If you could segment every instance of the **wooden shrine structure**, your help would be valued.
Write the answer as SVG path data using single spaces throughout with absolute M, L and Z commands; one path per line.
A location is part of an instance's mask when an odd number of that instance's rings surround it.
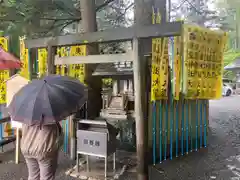
M 144 172 L 147 167 L 146 158 L 147 150 L 145 134 L 148 132 L 145 126 L 147 118 L 145 113 L 146 109 L 148 103 L 142 98 L 146 96 L 146 92 L 143 89 L 143 78 L 146 77 L 146 69 L 144 69 L 144 61 L 142 57 L 145 56 L 141 50 L 141 44 L 142 40 L 154 38 L 159 37 L 164 37 L 177 36 L 181 35 L 182 31 L 182 22 L 170 22 L 160 25 L 158 24 L 146 26 L 140 25 L 135 25 L 131 27 L 127 28 L 121 28 L 106 30 L 106 31 L 78 34 L 47 38 L 27 40 L 25 42 L 27 47 L 30 51 L 34 48 L 48 47 L 48 73 L 53 73 L 54 65 L 71 64 L 85 64 L 106 63 L 110 63 L 126 61 L 126 59 L 133 62 L 134 85 L 135 95 L 135 115 L 136 125 L 137 147 L 138 160 L 139 172 L 142 177 Z M 117 42 L 125 41 L 132 41 L 132 50 L 123 54 L 93 55 L 69 57 L 58 57 L 56 54 L 56 47 L 61 46 L 81 44 L 92 45 L 90 44 L 102 43 L 114 42 L 119 41 Z M 150 90 L 148 88 L 148 93 Z

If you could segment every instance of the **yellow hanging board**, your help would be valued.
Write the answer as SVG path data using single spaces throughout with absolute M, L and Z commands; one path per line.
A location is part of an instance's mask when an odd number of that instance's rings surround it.
M 58 47 L 57 49 L 57 53 L 59 57 L 62 57 L 69 56 L 69 51 L 70 47 Z M 56 74 L 61 75 L 63 76 L 67 74 L 66 69 L 66 65 L 57 65 L 56 68 Z
M 181 48 L 182 38 L 181 36 L 176 36 L 178 37 L 174 37 L 174 55 L 173 72 L 174 81 L 173 84 L 173 96 L 175 100 L 179 100 L 180 91 L 181 75 L 182 58 L 182 52 Z
M 47 49 L 45 48 L 39 48 L 38 51 L 38 64 L 39 72 L 38 77 L 41 77 L 45 75 L 47 71 L 47 58 L 48 54 L 47 53 Z
M 152 73 L 151 94 L 151 100 L 154 101 L 168 98 L 168 70 L 169 61 L 168 48 L 168 38 L 157 38 L 152 40 Z M 161 16 L 159 11 L 158 9 L 157 14 L 153 8 L 152 23 L 155 24 L 160 24 L 161 22 Z
M 186 25 L 184 27 L 184 64 L 183 89 L 184 94 L 185 92 L 185 98 L 190 99 L 216 99 L 221 97 L 222 89 L 223 63 L 223 54 L 226 43 L 227 38 L 227 34 L 221 31 L 215 31 L 200 27 L 196 26 Z
M 85 83 L 85 64 L 76 64 L 72 65 L 69 65 L 69 76 L 76 78 L 80 80 L 80 82 Z M 70 52 L 70 56 L 86 56 L 86 45 L 82 45 L 78 46 L 79 45 L 75 46 L 71 46 Z
M 5 82 L 8 78 L 9 80 L 10 75 L 9 70 L 0 70 L 0 104 L 6 104 L 6 82 Z M 8 51 L 8 43 L 9 41 L 7 37 L 0 37 L 0 46 L 6 51 Z
M 29 67 L 28 69 L 29 63 L 29 54 L 28 50 L 25 46 L 25 37 L 19 37 L 20 49 L 20 59 L 22 63 L 22 67 L 20 71 L 20 75 L 26 78 L 26 79 L 30 79 L 29 72 Z

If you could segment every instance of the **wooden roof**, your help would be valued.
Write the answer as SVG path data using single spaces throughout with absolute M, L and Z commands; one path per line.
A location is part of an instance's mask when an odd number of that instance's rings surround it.
M 101 76 L 105 77 L 112 76 L 132 76 L 133 74 L 133 67 L 132 62 L 122 62 L 120 63 L 113 63 L 99 64 L 96 68 L 92 75 L 95 76 Z
M 231 70 L 229 71 L 234 70 L 240 70 L 240 57 L 237 57 L 234 62 L 231 63 L 224 67 L 225 70 Z

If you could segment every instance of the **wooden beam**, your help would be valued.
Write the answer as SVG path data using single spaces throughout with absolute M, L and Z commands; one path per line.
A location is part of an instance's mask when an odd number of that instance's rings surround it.
M 95 32 L 81 33 L 71 35 L 59 36 L 55 37 L 55 40 L 50 43 L 54 46 L 58 46 L 82 44 L 93 43 L 100 43 L 118 41 L 124 41 L 131 40 L 134 38 L 148 38 L 161 37 L 178 36 L 181 34 L 182 30 L 182 22 L 170 22 L 168 23 L 151 25 L 145 26 L 147 25 L 135 25 L 131 27 L 127 28 L 124 27 Z M 26 47 L 28 48 L 32 48 L 47 47 L 48 43 L 51 38 L 42 38 L 40 39 L 30 39 L 25 41 Z
M 146 124 L 143 122 L 148 120 L 144 118 L 145 112 L 143 111 L 146 111 L 144 107 L 145 107 L 144 100 L 143 96 L 145 91 L 144 91 L 143 87 L 142 76 L 144 75 L 143 71 L 142 73 L 143 67 L 140 66 L 142 65 L 140 56 L 139 55 L 139 43 L 138 39 L 135 38 L 133 41 L 134 59 L 133 67 L 134 79 L 134 87 L 135 97 L 134 95 L 135 101 L 134 100 L 135 109 L 135 114 L 136 128 L 136 132 L 137 160 L 137 164 L 138 180 L 145 180 L 146 178 L 145 166 L 147 166 L 147 161 L 145 158 L 146 145 L 145 138 L 147 128 L 145 129 L 144 125 Z
M 111 63 L 120 62 L 133 61 L 133 53 L 131 50 L 130 52 L 121 54 L 109 54 L 97 55 L 79 56 L 69 56 L 63 57 L 55 56 L 55 65 L 60 65 L 64 64 L 68 65 L 73 64 L 89 64 L 106 63 Z
M 11 122 L 11 120 L 10 116 L 5 117 L 0 119 L 0 124 L 6 123 L 7 122 Z

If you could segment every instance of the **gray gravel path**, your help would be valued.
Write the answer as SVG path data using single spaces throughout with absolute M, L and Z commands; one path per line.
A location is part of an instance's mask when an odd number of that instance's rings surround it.
M 182 157 L 180 161 L 169 161 L 162 164 L 162 173 L 163 177 L 160 179 L 175 180 L 209 180 L 213 179 L 222 180 L 240 180 L 240 108 L 240 96 L 223 97 L 221 100 L 210 102 L 210 123 L 209 144 L 208 148 L 204 149 L 197 153 L 192 153 L 187 156 Z M 0 165 L 0 180 L 12 180 L 27 179 L 27 169 L 22 157 L 22 162 L 18 165 L 14 165 L 14 157 L 13 144 L 3 150 L 7 151 L 0 154 L 0 160 L 4 161 Z M 56 180 L 75 180 L 65 175 L 65 172 L 72 164 L 68 157 L 61 152 L 59 159 L 59 168 L 57 174 Z M 133 174 L 129 173 L 123 178 L 124 180 L 131 179 L 135 179 Z

